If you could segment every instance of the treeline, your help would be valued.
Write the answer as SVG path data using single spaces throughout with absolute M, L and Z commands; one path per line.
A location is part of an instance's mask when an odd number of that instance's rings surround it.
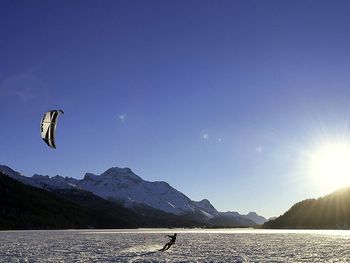
M 308 199 L 295 204 L 283 215 L 273 220 L 267 222 L 262 226 L 265 228 L 289 228 L 296 229 L 300 228 L 305 229 L 350 229 L 350 187 L 348 187 L 337 191 L 327 196 L 316 199 Z

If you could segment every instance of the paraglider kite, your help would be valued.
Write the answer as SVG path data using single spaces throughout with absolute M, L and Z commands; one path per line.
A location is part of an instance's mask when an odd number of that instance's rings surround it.
M 56 148 L 55 143 L 55 132 L 57 125 L 57 119 L 59 115 L 59 114 L 63 114 L 65 113 L 61 110 L 52 110 L 45 113 L 41 121 L 41 136 L 48 146 L 52 148 Z

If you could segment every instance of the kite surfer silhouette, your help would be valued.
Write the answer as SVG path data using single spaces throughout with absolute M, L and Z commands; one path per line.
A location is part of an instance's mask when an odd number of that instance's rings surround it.
M 167 235 L 170 239 L 170 241 L 164 245 L 164 247 L 158 251 L 163 251 L 167 250 L 175 243 L 177 234 L 176 232 L 174 235 Z

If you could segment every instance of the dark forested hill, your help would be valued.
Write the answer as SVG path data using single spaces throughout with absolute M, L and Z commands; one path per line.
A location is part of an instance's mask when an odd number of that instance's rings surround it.
M 96 206 L 96 208 L 85 206 L 61 197 L 56 194 L 40 189 L 25 185 L 0 173 L 0 229 L 56 229 L 79 228 L 117 228 L 136 227 L 139 220 L 136 214 L 116 205 L 110 207 L 113 213 L 102 212 L 103 208 Z
M 350 229 L 350 187 L 348 187 L 337 191 L 327 196 L 316 199 L 308 199 L 295 204 L 283 215 L 273 220 L 266 222 L 263 227 L 268 228 L 298 228 L 321 229 Z

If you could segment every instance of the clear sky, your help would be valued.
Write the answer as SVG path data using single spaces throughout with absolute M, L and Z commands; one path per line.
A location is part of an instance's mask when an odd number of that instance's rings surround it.
M 30 177 L 34 173 L 82 178 L 86 172 L 100 173 L 113 166 L 128 167 L 144 179 L 166 181 L 195 201 L 207 197 L 219 211 L 257 212 L 267 217 L 281 214 L 297 201 L 318 196 L 333 189 L 318 188 L 317 180 L 308 173 L 307 155 L 318 145 L 328 140 L 348 140 L 350 136 L 350 1 L 295 1 L 206 1 L 202 0 L 150 1 L 2 1 L 0 8 L 0 164 L 7 165 Z M 44 112 L 51 109 L 62 109 L 66 113 L 60 117 L 57 130 L 57 150 L 49 149 L 40 138 L 39 123 Z

